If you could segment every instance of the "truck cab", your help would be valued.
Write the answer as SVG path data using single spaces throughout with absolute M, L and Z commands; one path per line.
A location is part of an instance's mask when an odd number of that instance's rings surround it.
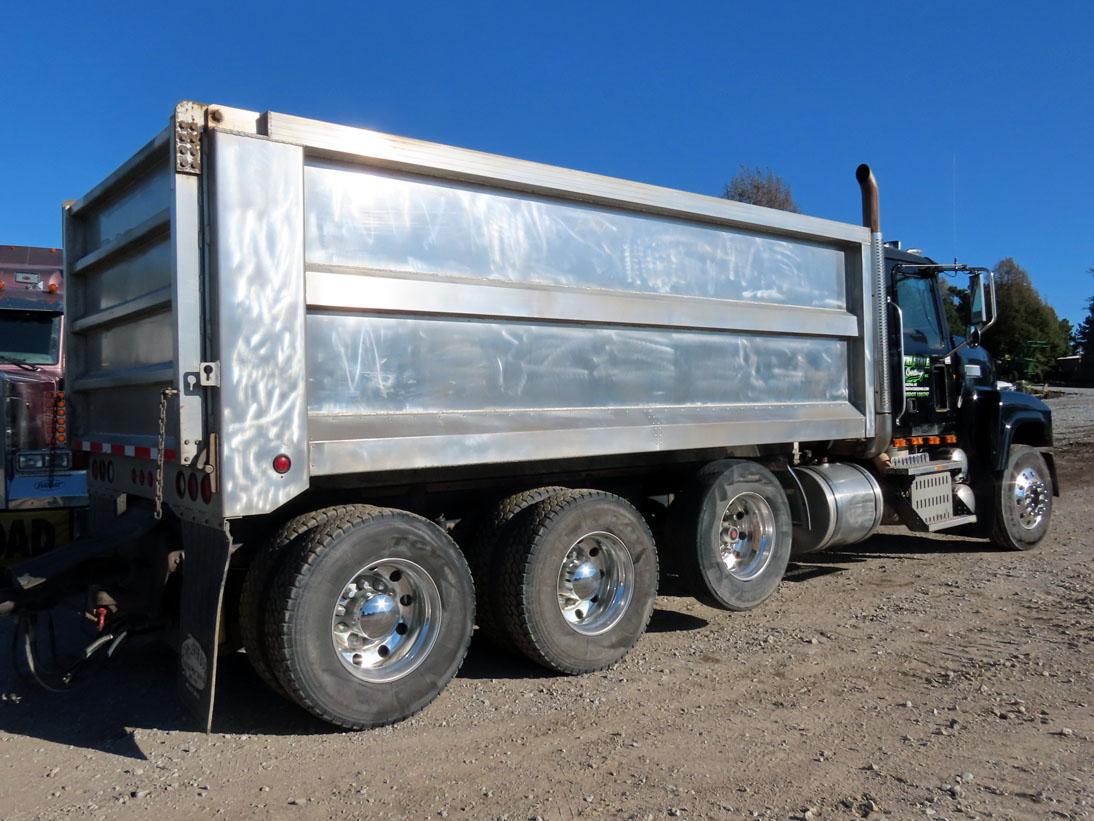
M 895 320 L 891 326 L 894 397 L 892 444 L 880 458 L 889 472 L 906 473 L 907 481 L 896 497 L 900 519 L 913 530 L 941 530 L 965 525 L 1017 547 L 1036 544 L 1047 526 L 1050 497 L 1058 494 L 1053 457 L 1051 411 L 1041 400 L 1024 393 L 996 388 L 994 361 L 981 342 L 981 334 L 989 330 L 996 316 L 993 275 L 985 269 L 943 264 L 893 243 L 885 247 L 885 272 Z M 965 337 L 952 334 L 946 319 L 940 275 L 969 272 L 971 325 Z
M 18 562 L 64 544 L 74 536 L 74 510 L 88 504 L 84 471 L 75 469 L 68 440 L 67 411 L 62 385 L 63 374 L 64 286 L 61 250 L 21 246 L 0 246 L 0 406 L 4 410 L 0 437 L 0 563 Z

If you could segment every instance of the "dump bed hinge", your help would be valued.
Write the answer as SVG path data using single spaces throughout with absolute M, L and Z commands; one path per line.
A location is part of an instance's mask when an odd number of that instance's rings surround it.
M 204 120 L 204 106 L 193 102 L 181 102 L 176 108 L 174 119 L 174 150 L 177 173 L 200 175 L 202 171 L 201 137 Z

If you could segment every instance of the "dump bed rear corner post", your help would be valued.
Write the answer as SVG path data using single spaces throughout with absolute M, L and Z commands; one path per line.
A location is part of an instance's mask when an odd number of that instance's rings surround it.
M 233 545 L 227 526 L 220 528 L 181 520 L 182 543 L 185 547 L 185 557 L 182 569 L 182 590 L 179 615 L 179 674 L 178 689 L 183 703 L 201 724 L 205 732 L 211 732 L 223 596 L 229 561 Z
M 198 376 L 202 359 L 201 289 L 202 249 L 201 181 L 203 150 L 204 105 L 183 101 L 176 108 L 172 121 L 174 172 L 172 176 L 172 249 L 174 268 L 172 300 L 175 323 L 175 343 L 176 383 L 179 419 L 178 458 L 183 465 L 190 465 L 196 456 L 203 437 L 202 387 Z

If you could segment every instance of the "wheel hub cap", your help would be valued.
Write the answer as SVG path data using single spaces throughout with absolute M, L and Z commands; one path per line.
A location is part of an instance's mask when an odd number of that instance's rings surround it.
M 1026 468 L 1017 475 L 1014 482 L 1012 498 L 1016 508 L 1020 524 L 1027 529 L 1034 529 L 1042 520 L 1047 510 L 1048 492 L 1047 484 L 1037 471 L 1032 468 Z
M 386 594 L 377 594 L 368 597 L 360 610 L 356 621 L 360 631 L 367 639 L 380 639 L 393 631 L 400 616 L 397 603 L 393 596 Z
M 558 576 L 557 593 L 559 608 L 568 625 L 575 631 L 584 635 L 596 635 L 606 632 L 623 617 L 632 599 L 635 573 L 629 550 L 616 535 L 604 532 L 593 532 L 583 536 L 573 544 L 562 561 Z
M 435 643 L 443 614 L 439 590 L 429 573 L 418 564 L 403 558 L 389 558 L 369 565 L 358 571 L 343 587 L 334 606 L 331 635 L 335 651 L 341 662 L 354 676 L 370 682 L 387 682 L 406 676 L 426 658 Z
M 728 503 L 721 518 L 719 534 L 719 552 L 722 563 L 731 575 L 743 581 L 754 579 L 766 569 L 774 552 L 776 531 L 774 514 L 770 505 L 763 496 L 752 492 L 746 492 L 737 495 Z

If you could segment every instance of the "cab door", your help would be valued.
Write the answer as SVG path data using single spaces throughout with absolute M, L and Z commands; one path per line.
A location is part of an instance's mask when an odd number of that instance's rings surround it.
M 938 433 L 950 410 L 952 403 L 948 364 L 942 359 L 952 348 L 949 332 L 942 313 L 936 276 L 931 268 L 904 270 L 898 265 L 893 268 L 894 290 L 903 325 L 903 361 L 898 363 L 905 401 L 905 406 L 897 421 L 898 428 L 913 433 Z

